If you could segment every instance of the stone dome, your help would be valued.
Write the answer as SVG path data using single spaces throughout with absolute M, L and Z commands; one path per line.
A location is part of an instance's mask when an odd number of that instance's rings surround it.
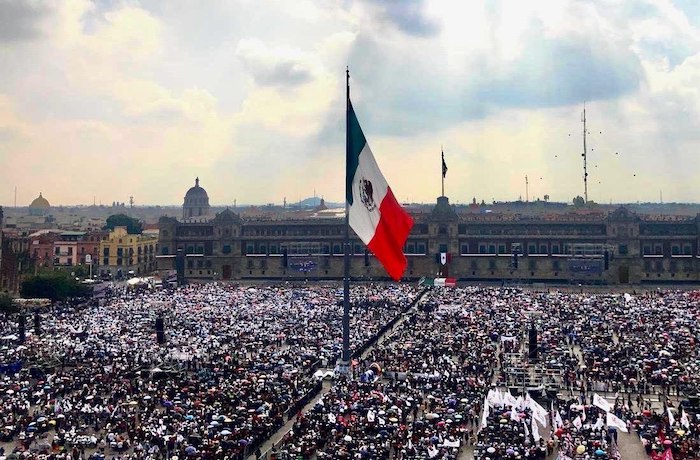
M 33 200 L 29 207 L 31 208 L 40 209 L 46 209 L 50 208 L 50 204 L 47 199 L 43 197 L 41 191 L 39 196 Z
M 50 210 L 51 206 L 47 199 L 42 196 L 40 191 L 40 195 L 32 201 L 32 202 L 29 206 L 29 211 L 30 215 L 35 216 L 42 216 L 47 214 Z
M 195 185 L 188 190 L 184 198 L 183 209 L 183 218 L 187 219 L 205 216 L 209 214 L 209 198 L 206 190 L 199 185 L 199 180 L 198 176 L 195 180 Z

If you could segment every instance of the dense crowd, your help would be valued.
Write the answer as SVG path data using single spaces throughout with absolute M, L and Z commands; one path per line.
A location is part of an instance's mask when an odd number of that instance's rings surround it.
M 698 383 L 700 358 L 694 344 L 698 338 L 698 296 L 684 292 L 653 292 L 642 296 L 556 292 L 530 292 L 517 289 L 476 288 L 431 290 L 421 302 L 419 311 L 387 334 L 387 338 L 367 355 L 361 366 L 382 368 L 384 379 L 365 383 L 359 388 L 339 383 L 327 396 L 336 402 L 329 406 L 325 400 L 304 415 L 278 449 L 278 453 L 292 453 L 307 458 L 313 453 L 339 452 L 348 458 L 357 453 L 362 458 L 414 458 L 452 458 L 467 444 L 473 443 L 475 459 L 542 459 L 556 448 L 561 458 L 598 459 L 620 458 L 616 442 L 618 432 L 638 427 L 639 433 L 657 453 L 671 447 L 676 458 L 692 458 L 697 455 L 698 417 L 686 417 L 686 426 L 659 416 L 660 407 L 652 408 L 651 397 L 660 398 L 665 403 L 668 394 L 694 392 Z M 537 331 L 537 360 L 532 366 L 541 376 L 537 397 L 551 406 L 533 424 L 532 407 L 542 405 L 528 402 L 518 387 L 521 383 L 509 365 L 509 355 L 520 355 L 521 362 L 527 349 L 527 331 L 533 324 Z M 415 412 L 378 432 L 367 413 L 387 413 L 387 406 L 403 408 L 401 401 L 408 393 L 416 401 Z M 515 415 L 512 406 L 488 401 L 489 388 L 509 387 L 513 403 L 519 393 Z M 354 432 L 344 441 L 345 430 L 337 420 L 345 420 L 343 397 L 359 403 L 352 415 Z M 608 412 L 592 404 L 596 391 L 615 400 Z M 380 393 L 384 399 L 366 396 Z
M 41 315 L 41 334 L 30 334 L 25 344 L 18 346 L 8 339 L 0 351 L 0 361 L 7 374 L 0 383 L 0 442 L 17 443 L 20 450 L 40 452 L 63 452 L 63 456 L 100 458 L 105 450 L 120 452 L 122 458 L 169 458 L 173 455 L 207 458 L 240 458 L 254 450 L 298 410 L 306 395 L 319 388 L 311 373 L 320 365 L 334 365 L 341 347 L 342 292 L 335 287 L 238 287 L 210 284 L 185 287 L 174 291 L 136 292 L 123 290 L 110 297 L 103 305 L 78 308 L 59 308 Z M 361 346 L 410 304 L 418 289 L 407 286 L 382 287 L 365 285 L 352 288 L 351 350 Z M 158 345 L 154 327 L 156 315 L 165 317 L 165 345 Z M 12 337 L 14 323 L 7 322 L 0 326 L 0 337 Z
M 65 446 L 66 455 L 85 458 L 122 452 L 121 458 L 237 458 L 250 453 L 294 415 L 292 428 L 270 453 L 278 458 L 455 459 L 471 448 L 475 459 L 488 460 L 538 459 L 557 452 L 561 459 L 618 459 L 617 437 L 620 432 L 636 433 L 651 457 L 697 458 L 700 427 L 695 405 L 678 406 L 678 396 L 695 393 L 700 382 L 700 357 L 696 344 L 700 338 L 698 296 L 692 292 L 660 291 L 641 295 L 527 291 L 511 288 L 430 289 L 411 313 L 400 316 L 420 291 L 404 285 L 358 286 L 353 289 L 351 347 L 359 352 L 395 319 L 402 317 L 375 346 L 356 359 L 353 375 L 337 378 L 328 392 L 301 413 L 305 395 L 315 394 L 320 384 L 311 376 L 317 367 L 333 367 L 341 348 L 341 293 L 337 288 L 301 286 L 240 287 L 207 285 L 186 287 L 173 292 L 119 293 L 99 307 L 58 310 L 43 316 L 43 335 L 30 337 L 24 347 L 6 344 L 0 352 L 6 375 L 0 385 L 2 436 L 30 450 L 46 442 L 50 451 Z M 153 322 L 159 311 L 166 317 L 166 347 L 156 344 Z M 537 330 L 537 354 L 528 358 L 528 329 Z M 56 363 L 50 371 L 28 366 L 35 362 Z M 0 325 L 0 336 L 11 333 L 9 324 Z M 521 392 L 535 380 L 538 391 Z M 8 369 L 21 360 L 23 370 Z

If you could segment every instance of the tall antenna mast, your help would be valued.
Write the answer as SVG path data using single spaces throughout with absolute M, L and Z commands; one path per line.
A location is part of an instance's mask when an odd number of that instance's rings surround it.
M 525 175 L 526 194 L 526 202 L 529 202 L 529 186 L 528 177 L 529 176 Z
M 16 209 L 17 205 L 17 186 L 15 186 L 14 189 L 14 206 Z
M 587 157 L 586 136 L 587 132 L 586 123 L 586 116 L 585 101 L 582 115 L 583 131 L 583 151 L 582 155 L 583 159 L 584 178 L 584 203 L 588 203 L 588 199 L 587 178 L 588 175 L 587 170 Z

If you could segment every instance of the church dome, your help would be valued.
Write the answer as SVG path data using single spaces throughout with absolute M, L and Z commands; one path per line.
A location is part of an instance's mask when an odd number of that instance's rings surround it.
M 29 207 L 35 209 L 46 209 L 50 208 L 50 205 L 47 199 L 42 196 L 41 191 L 39 196 L 33 200 Z
M 185 196 L 185 204 L 196 204 L 198 205 L 204 203 L 205 201 L 207 206 L 209 199 L 206 190 L 199 185 L 199 181 L 198 176 L 195 181 L 195 186 L 191 187 L 187 192 Z
M 209 198 L 206 190 L 199 185 L 199 178 L 197 177 L 195 181 L 195 185 L 188 190 L 184 198 L 183 209 L 183 218 L 187 219 L 203 217 L 209 214 Z

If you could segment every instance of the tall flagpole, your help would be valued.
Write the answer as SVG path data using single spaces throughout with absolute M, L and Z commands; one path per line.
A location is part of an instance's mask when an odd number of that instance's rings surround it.
M 346 371 L 349 371 L 350 357 L 350 322 L 349 318 L 350 314 L 350 260 L 349 253 L 350 249 L 349 226 L 349 216 L 350 204 L 346 196 L 345 205 L 345 231 L 344 254 L 343 298 L 343 310 L 342 331 L 343 339 L 342 360 Z M 347 162 L 350 157 L 351 149 L 349 132 L 350 130 L 350 98 L 349 75 L 349 68 L 346 67 L 346 192 L 350 187 Z

